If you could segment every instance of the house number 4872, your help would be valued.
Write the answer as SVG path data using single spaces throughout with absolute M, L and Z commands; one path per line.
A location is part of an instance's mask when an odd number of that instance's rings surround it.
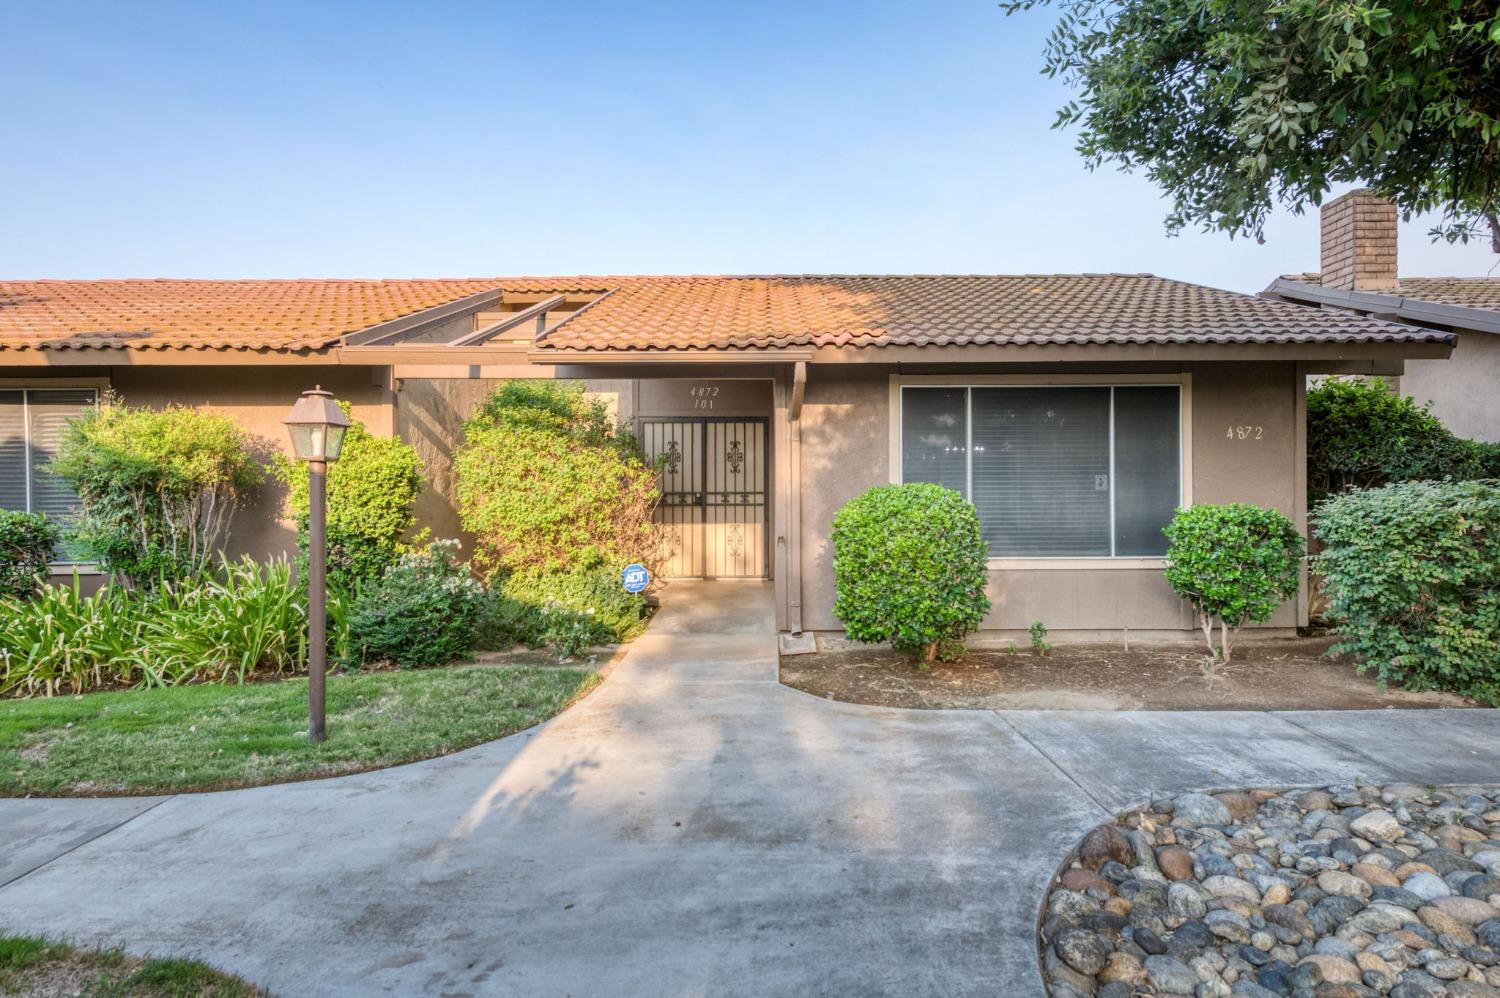
M 1226 438 L 1230 440 L 1257 440 L 1262 439 L 1264 432 L 1263 426 L 1257 425 L 1230 425 L 1226 431 Z

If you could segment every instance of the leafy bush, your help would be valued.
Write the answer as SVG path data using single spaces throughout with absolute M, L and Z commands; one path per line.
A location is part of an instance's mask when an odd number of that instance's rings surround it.
M 1458 480 L 1500 477 L 1500 445 L 1456 438 L 1430 411 L 1430 406 L 1392 392 L 1382 378 L 1368 380 L 1329 378 L 1309 388 L 1307 395 L 1308 483 L 1313 502 L 1351 487 L 1367 488 L 1400 481 L 1452 478 Z
M 505 382 L 465 426 L 465 440 L 454 456 L 461 524 L 476 537 L 476 563 L 489 574 L 562 572 L 593 561 L 653 564 L 661 549 L 661 529 L 651 521 L 659 495 L 656 475 L 638 456 L 633 436 L 612 424 L 602 403 L 586 397 L 580 385 L 538 380 Z
M 58 543 L 60 533 L 58 527 L 43 514 L 30 514 L 0 509 L 0 596 L 29 597 L 44 583 L 48 573 L 48 564 Z
M 1168 538 L 1166 578 L 1174 590 L 1195 608 L 1210 651 L 1214 651 L 1213 624 L 1217 618 L 1221 637 L 1217 655 L 1227 662 L 1231 657 L 1230 634 L 1248 622 L 1263 623 L 1279 605 L 1296 595 L 1305 544 L 1292 521 L 1279 511 L 1241 503 L 1197 505 L 1178 510 L 1164 531 Z
M 94 689 L 133 686 L 166 686 L 201 681 L 241 681 L 258 672 L 294 672 L 306 667 L 306 597 L 293 582 L 291 568 L 285 561 L 263 565 L 247 560 L 223 564 L 221 577 L 204 577 L 194 583 L 172 582 L 149 591 L 107 586 L 95 595 L 84 595 L 76 576 L 71 586 L 45 586 L 30 600 L 0 598 L 0 695 L 79 693 Z
M 963 655 L 962 637 L 979 627 L 991 604 L 985 595 L 988 553 L 973 506 L 957 493 L 932 483 L 879 486 L 846 503 L 833 519 L 834 566 L 837 592 L 833 615 L 843 623 L 850 640 L 891 643 L 899 651 L 915 653 L 924 667 L 936 659 L 953 660 Z
M 478 620 L 484 600 L 484 589 L 454 557 L 457 542 L 436 542 L 420 553 L 404 555 L 380 580 L 357 595 L 349 616 L 350 650 L 357 663 L 393 662 L 402 667 L 438 665 L 470 652 L 475 647 Z
M 1382 682 L 1393 681 L 1412 689 L 1445 688 L 1500 706 L 1500 481 L 1451 483 L 1413 482 L 1335 496 L 1317 507 L 1316 531 L 1326 548 L 1314 563 L 1323 577 L 1332 617 L 1340 624 L 1344 639 L 1331 650 L 1357 655 L 1363 668 L 1374 668 Z
M 160 409 L 130 407 L 109 399 L 107 404 L 68 423 L 50 470 L 69 482 L 81 500 L 81 513 L 69 533 L 85 554 L 140 586 L 152 586 L 160 579 L 196 578 L 206 571 L 226 539 L 233 514 L 245 494 L 259 485 L 263 474 L 250 439 L 227 415 L 175 405 Z
M 506 578 L 493 589 L 481 622 L 481 646 L 498 649 L 515 644 L 552 648 L 565 657 L 573 656 L 590 646 L 625 641 L 639 633 L 648 610 L 645 596 L 624 591 L 620 584 L 620 568 L 595 561 L 561 573 L 517 573 Z
M 399 438 L 374 436 L 352 415 L 349 403 L 339 403 L 352 422 L 346 433 L 340 460 L 329 465 L 327 475 L 327 559 L 330 587 L 351 593 L 379 578 L 403 553 L 401 539 L 414 524 L 413 507 L 423 487 L 422 464 L 414 448 Z M 304 564 L 306 559 L 309 506 L 309 481 L 307 464 L 279 454 L 272 465 L 274 475 L 288 487 L 287 511 L 298 523 L 298 538 Z

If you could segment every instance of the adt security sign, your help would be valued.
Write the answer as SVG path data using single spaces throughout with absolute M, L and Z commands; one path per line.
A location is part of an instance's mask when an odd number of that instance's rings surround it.
M 636 563 L 625 567 L 622 572 L 622 585 L 625 591 L 632 593 L 640 593 L 649 585 L 650 579 L 649 573 L 643 565 Z

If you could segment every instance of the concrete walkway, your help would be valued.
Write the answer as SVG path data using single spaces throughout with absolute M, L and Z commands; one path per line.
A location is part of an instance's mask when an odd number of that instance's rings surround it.
M 833 704 L 779 685 L 768 587 L 725 583 L 672 585 L 663 612 L 596 693 L 544 727 L 441 759 L 354 777 L 220 793 L 134 800 L 0 800 L 0 927 L 204 958 L 284 995 L 1040 995 L 1033 940 L 1037 909 L 1055 865 L 1089 827 L 1153 792 L 1255 784 L 1316 784 L 1357 778 L 1435 783 L 1500 781 L 1500 714 L 1495 711 L 1290 713 L 1127 713 L 908 711 Z

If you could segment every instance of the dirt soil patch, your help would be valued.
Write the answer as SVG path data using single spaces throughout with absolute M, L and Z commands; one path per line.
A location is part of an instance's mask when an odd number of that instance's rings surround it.
M 1039 656 L 1026 649 L 1014 651 L 971 651 L 963 661 L 920 670 L 909 658 L 881 648 L 843 648 L 781 658 L 782 683 L 827 699 L 871 705 L 916 708 L 1103 710 L 1260 710 L 1478 707 L 1458 694 L 1380 690 L 1372 674 L 1359 675 L 1351 661 L 1322 657 L 1332 639 L 1308 638 L 1240 645 L 1230 663 L 1210 672 L 1205 654 L 1189 646 L 1140 646 L 1127 651 L 1117 645 L 1066 645 Z

